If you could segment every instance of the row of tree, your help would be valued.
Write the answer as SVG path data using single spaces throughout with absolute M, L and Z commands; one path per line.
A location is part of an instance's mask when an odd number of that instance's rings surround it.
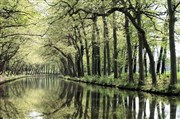
M 65 75 L 77 76 L 79 77 L 84 76 L 85 72 L 89 75 L 101 75 L 105 76 L 114 74 L 114 78 L 118 78 L 119 74 L 126 72 L 129 76 L 129 84 L 134 82 L 133 74 L 137 72 L 136 70 L 139 69 L 139 85 L 143 85 L 145 82 L 145 76 L 150 72 L 153 86 L 157 84 L 157 74 L 165 72 L 168 53 L 170 50 L 170 70 L 171 74 L 170 79 L 170 84 L 173 85 L 177 83 L 176 59 L 175 36 L 179 29 L 175 29 L 175 24 L 178 19 L 178 13 L 180 2 L 172 0 L 163 1 L 153 0 L 146 1 L 146 0 L 104 0 L 83 1 L 75 0 L 71 1 L 54 0 L 50 2 L 45 1 L 51 8 L 47 17 L 48 17 L 49 29 L 47 33 L 47 39 L 44 46 L 46 50 L 45 57 L 50 57 L 54 56 L 56 60 L 60 60 Z
M 167 63 L 168 53 L 170 50 L 170 70 L 171 74 L 170 79 L 170 84 L 173 85 L 177 83 L 176 58 L 176 54 L 175 43 L 178 39 L 178 28 L 175 28 L 175 22 L 178 24 L 179 8 L 180 2 L 173 0 L 162 1 L 158 0 L 132 0 L 98 0 L 88 1 L 74 0 L 70 1 L 66 0 L 56 0 L 48 1 L 44 0 L 37 2 L 29 0 L 25 1 L 19 0 L 11 1 L 1 0 L 0 7 L 0 73 L 10 70 L 11 71 L 17 68 L 26 69 L 30 64 L 32 68 L 34 66 L 26 60 L 31 50 L 30 48 L 25 53 L 21 50 L 29 46 L 29 43 L 43 45 L 42 49 L 38 50 L 48 63 L 57 64 L 58 69 L 62 74 L 81 77 L 85 75 L 89 75 L 108 76 L 113 74 L 116 79 L 123 73 L 128 73 L 128 77 L 129 83 L 134 83 L 133 73 L 139 72 L 139 85 L 143 85 L 145 82 L 145 78 L 149 72 L 151 75 L 153 85 L 157 85 L 157 79 L 156 75 L 160 73 L 164 73 L 168 65 Z M 38 26 L 38 19 L 41 19 L 41 25 L 42 26 Z M 43 36 L 43 38 L 35 38 L 32 36 Z M 36 65 L 43 65 L 37 61 Z M 48 30 L 45 29 L 48 24 Z M 43 30 L 45 33 L 41 34 Z M 44 19 L 42 21 L 42 15 Z
M 32 63 L 32 60 L 39 60 L 37 59 L 27 59 L 27 58 L 34 48 L 30 47 L 33 42 L 35 42 L 34 38 L 35 38 L 36 35 L 38 37 L 42 35 L 43 35 L 40 30 L 38 34 L 37 32 L 40 29 L 37 29 L 39 20 L 37 19 L 42 17 L 41 16 L 36 9 L 37 8 L 33 5 L 32 1 L 25 0 L 1 0 L 0 3 L 0 75 L 3 74 L 9 75 L 14 74 L 32 74 L 41 72 L 45 73 L 51 72 L 52 74 L 52 68 L 49 66 L 48 70 L 44 72 L 42 67 L 48 67 L 43 65 L 45 65 L 45 63 Z
M 22 6 L 22 4 L 26 2 L 19 1 L 11 1 L 1 0 L 0 3 L 0 72 L 1 74 L 6 72 L 6 70 L 12 70 L 16 69 L 19 70 L 18 63 L 19 65 L 24 62 L 23 61 L 19 56 L 19 54 L 20 46 L 25 43 L 25 39 L 24 37 L 20 35 L 20 31 L 21 31 L 23 27 L 27 26 L 28 15 L 27 14 L 24 7 L 20 7 L 20 3 Z M 15 71 L 10 71 L 13 72 Z M 19 2 L 23 2 L 21 3 Z

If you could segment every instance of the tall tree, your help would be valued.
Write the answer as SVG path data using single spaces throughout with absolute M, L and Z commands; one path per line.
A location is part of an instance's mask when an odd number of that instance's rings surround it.
M 81 20 L 81 23 L 84 37 L 85 47 L 86 59 L 87 71 L 87 75 L 88 75 L 92 74 L 90 72 L 90 62 L 89 49 L 87 38 L 87 34 L 85 30 L 84 21 Z
M 129 20 L 125 15 L 125 25 L 126 39 L 127 45 L 128 59 L 128 66 L 129 80 L 130 83 L 134 82 L 133 77 L 133 72 L 132 63 L 133 65 L 132 60 L 132 51 L 130 37 L 129 27 L 130 29 L 129 24 Z
M 143 85 L 144 83 L 144 73 L 143 58 L 143 40 L 142 33 L 138 31 L 139 46 L 139 51 L 138 49 L 139 52 L 138 57 L 139 55 L 138 59 L 139 58 L 138 62 L 139 60 L 139 85 Z M 142 3 L 137 2 L 138 9 L 137 7 L 138 11 L 137 9 L 137 23 L 139 27 L 143 27 L 141 25 L 141 19 L 140 8 L 140 4 Z
M 110 75 L 110 71 L 111 73 L 110 68 L 110 55 L 109 40 L 109 32 L 107 23 L 107 19 L 104 15 L 102 18 L 103 18 L 104 30 L 104 75 L 106 75 L 106 63 L 108 64 L 107 67 L 108 75 Z M 106 61 L 107 58 L 107 62 Z
M 177 4 L 176 5 L 175 0 L 167 0 L 168 11 L 169 19 L 169 40 L 170 56 L 170 64 L 171 72 L 170 83 L 171 85 L 175 85 L 177 82 L 177 78 L 176 63 L 176 58 L 175 43 L 175 39 L 174 35 L 175 25 L 176 18 L 175 17 L 176 8 L 179 6 L 180 2 Z
M 114 74 L 114 78 L 118 78 L 118 68 L 117 64 L 118 60 L 117 62 L 118 58 L 117 60 L 118 56 L 117 45 L 117 28 L 116 24 L 117 26 L 116 21 L 116 14 L 114 11 L 113 16 L 113 42 L 114 51 L 113 54 L 114 52 L 113 57 L 114 70 L 113 68 Z M 113 0 L 113 7 L 115 4 L 115 0 Z
M 99 30 L 97 24 L 97 16 L 94 15 L 92 19 L 93 23 L 92 30 L 92 74 L 95 75 L 99 75 L 100 77 L 101 73 L 101 69 L 99 68 L 101 68 L 100 63 L 100 50 L 99 41 L 97 41 L 101 39 L 99 37 L 100 33 L 99 35 Z

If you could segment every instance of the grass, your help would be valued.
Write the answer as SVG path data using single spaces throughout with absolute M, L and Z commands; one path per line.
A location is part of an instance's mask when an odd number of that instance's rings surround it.
M 157 75 L 157 85 L 155 85 L 155 86 L 151 84 L 151 75 L 149 75 L 146 77 L 145 78 L 145 84 L 143 86 L 139 86 L 138 83 L 138 79 L 139 75 L 138 74 L 134 74 L 134 83 L 129 83 L 128 80 L 128 74 L 126 73 L 122 74 L 119 78 L 115 79 L 114 79 L 113 75 L 107 76 L 85 76 L 81 78 L 75 78 L 65 77 L 72 79 L 76 81 L 84 82 L 98 85 L 107 86 L 109 87 L 110 86 L 114 87 L 127 89 L 132 90 L 140 90 L 145 92 L 161 94 L 168 95 L 180 95 L 180 81 L 173 87 L 170 86 L 170 74 L 169 72 L 165 72 L 167 73 L 162 75 Z M 179 80 L 180 78 L 180 73 L 177 74 L 178 78 Z

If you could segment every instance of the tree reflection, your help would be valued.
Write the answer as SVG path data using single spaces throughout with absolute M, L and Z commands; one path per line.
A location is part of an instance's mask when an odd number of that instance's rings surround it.
M 4 85 L 2 86 L 0 86 L 0 98 L 8 98 L 9 97 L 8 94 L 8 87 Z
M 153 97 L 152 101 L 150 105 L 150 118 L 148 119 L 154 119 L 155 108 L 156 104 L 156 98 Z
M 85 110 L 84 115 L 84 119 L 89 118 L 88 112 L 89 106 L 89 100 L 90 94 L 90 90 L 87 90 L 86 101 Z
M 112 103 L 113 103 L 112 109 L 113 107 L 112 111 L 113 115 L 113 119 L 117 119 L 116 110 L 117 110 L 118 100 L 118 95 L 116 94 L 114 94 Z
M 0 100 L 1 101 L 0 104 L 1 104 L 0 107 L 0 116 L 1 114 L 0 118 L 9 119 L 17 118 L 22 117 L 22 115 L 19 109 L 17 109 L 16 105 L 9 101 L 5 99 L 6 100 Z
M 129 102 L 127 106 L 127 119 L 132 119 L 133 117 L 132 115 L 133 111 L 133 107 L 132 109 L 133 103 L 133 98 L 135 98 L 131 95 L 129 95 Z
M 104 95 L 103 98 L 103 117 L 104 119 L 108 119 L 109 118 L 110 104 L 110 99 L 109 95 Z
M 177 105 L 175 102 L 175 99 L 173 98 L 169 98 L 170 108 L 170 119 L 176 119 Z
M 73 112 L 73 117 L 76 118 L 77 118 L 77 117 L 80 119 L 82 118 L 83 112 L 82 102 L 83 98 L 83 87 L 79 85 L 76 86 L 75 94 L 74 105 L 76 109 L 74 113 Z M 78 114 L 80 116 L 78 117 Z
M 157 119 L 155 118 L 162 119 L 176 119 L 178 114 L 180 114 L 180 112 L 177 111 L 179 107 L 178 98 L 156 96 L 156 95 L 145 94 L 140 92 L 125 91 L 109 88 L 104 88 L 97 86 L 89 86 L 85 84 L 76 83 L 63 80 L 53 77 L 36 77 L 32 78 L 29 78 L 12 83 L 12 84 L 0 86 L 0 118 L 8 118 L 6 119 L 15 118 L 20 118 L 18 119 L 28 118 L 28 113 L 34 111 L 39 112 L 44 119 L 99 119 Z
M 98 92 L 92 91 L 91 94 L 91 119 L 98 119 L 99 118 L 99 114 L 100 102 L 100 93 Z

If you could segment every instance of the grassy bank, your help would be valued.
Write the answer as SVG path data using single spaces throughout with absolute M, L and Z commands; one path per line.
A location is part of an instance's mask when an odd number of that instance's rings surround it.
M 147 76 L 145 80 L 145 84 L 142 86 L 138 86 L 138 76 L 136 73 L 134 76 L 134 83 L 132 83 L 130 84 L 127 79 L 128 79 L 128 75 L 124 74 L 124 75 L 117 79 L 115 79 L 111 76 L 105 77 L 91 76 L 87 76 L 80 78 L 75 77 L 71 77 L 65 76 L 64 78 L 68 80 L 72 80 L 73 81 L 86 83 L 90 84 L 103 86 L 107 87 L 111 87 L 115 88 L 131 90 L 136 91 L 141 91 L 149 93 L 164 95 L 167 95 L 180 96 L 180 83 L 177 83 L 175 87 L 172 88 L 169 84 L 169 77 L 168 75 L 164 75 L 158 76 L 157 86 L 156 84 L 156 86 L 152 85 L 151 86 L 151 81 L 150 76 Z

